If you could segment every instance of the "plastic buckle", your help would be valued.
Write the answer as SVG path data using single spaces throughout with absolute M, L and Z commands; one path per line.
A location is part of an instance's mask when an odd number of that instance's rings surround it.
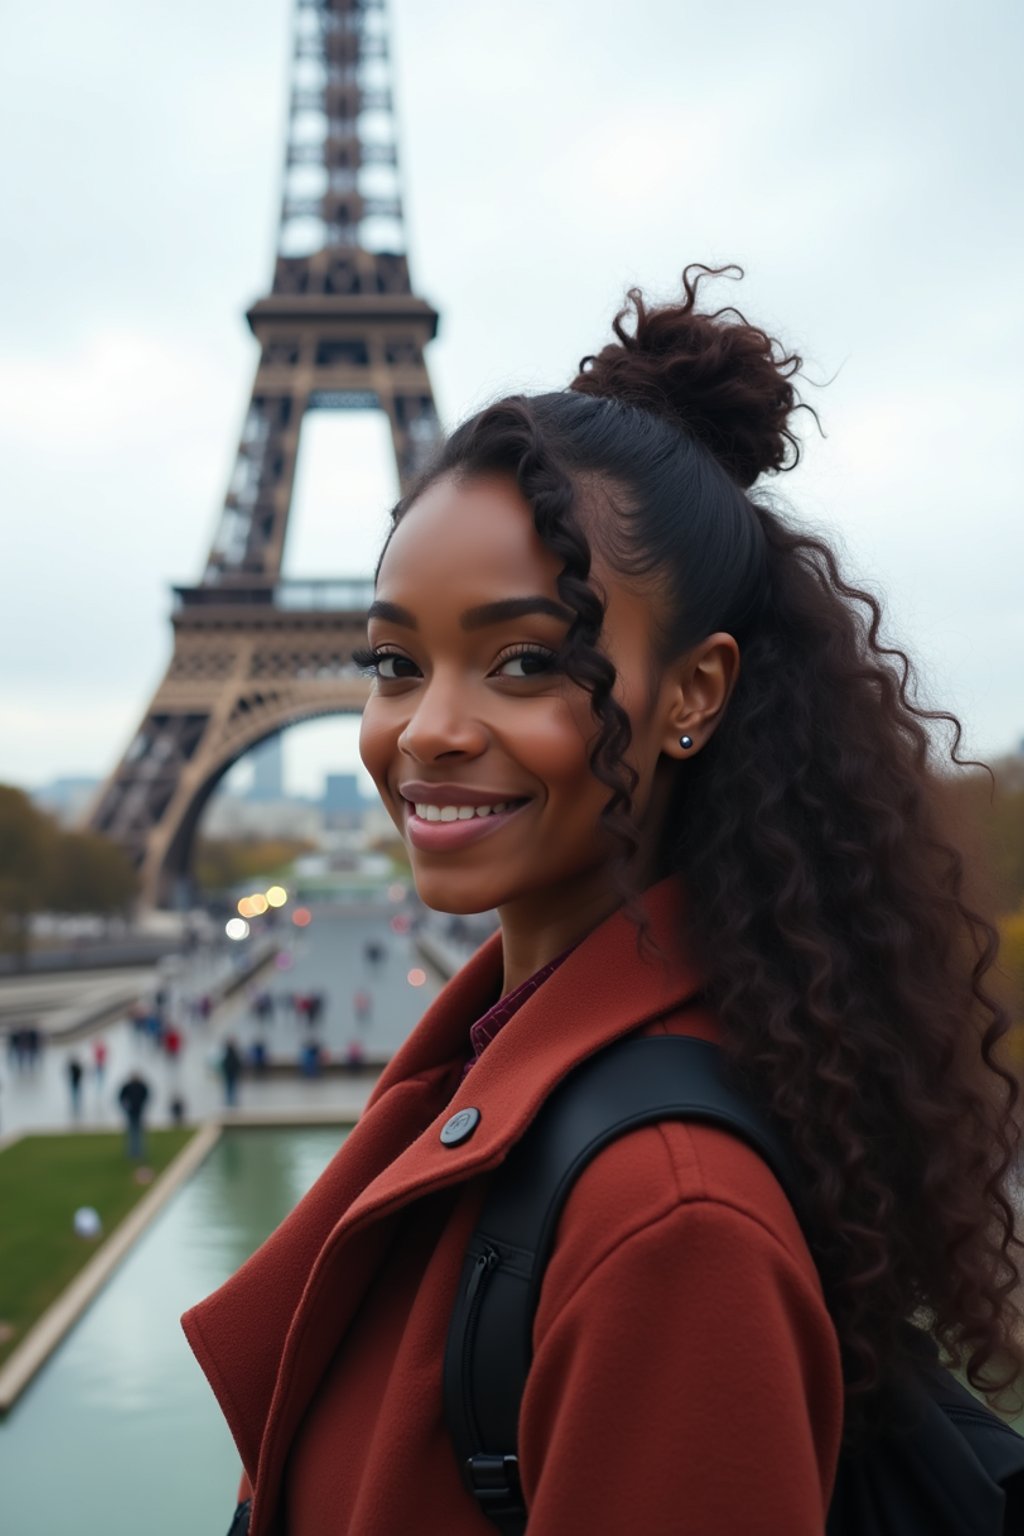
M 466 1461 L 466 1476 L 469 1487 L 485 1512 L 492 1509 L 500 1510 L 503 1505 L 514 1509 L 522 1506 L 517 1457 L 513 1455 L 495 1455 L 478 1453 Z

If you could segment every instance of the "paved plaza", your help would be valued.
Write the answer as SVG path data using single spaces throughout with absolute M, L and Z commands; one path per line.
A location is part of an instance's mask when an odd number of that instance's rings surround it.
M 421 956 L 411 935 L 391 930 L 392 907 L 351 911 L 338 907 L 314 907 L 311 925 L 301 930 L 282 924 L 277 958 L 203 1021 L 196 1015 L 195 1003 L 242 954 L 226 940 L 216 949 L 132 978 L 150 998 L 161 985 L 167 994 L 165 1018 L 182 1033 L 182 1050 L 174 1061 L 124 1015 L 93 1031 L 45 1044 L 34 1067 L 18 1067 L 8 1051 L 0 1060 L 0 1139 L 29 1130 L 112 1128 L 123 1124 L 116 1093 L 132 1069 L 140 1072 L 152 1088 L 146 1121 L 153 1126 L 170 1124 L 172 1100 L 181 1098 L 188 1121 L 202 1120 L 224 1109 L 224 1086 L 217 1064 L 229 1036 L 246 1056 L 254 1040 L 263 1040 L 271 1066 L 288 1065 L 263 1077 L 244 1074 L 238 1088 L 238 1112 L 316 1118 L 330 1113 L 358 1114 L 376 1077 L 331 1072 L 311 1080 L 296 1070 L 302 1045 L 314 1037 L 330 1060 L 340 1060 L 355 1039 L 369 1059 L 386 1058 L 403 1042 L 440 986 L 438 973 Z M 67 1065 L 73 1056 L 84 1066 L 79 1118 L 73 1117 Z M 312 1027 L 289 1000 L 312 993 L 323 996 L 322 1013 Z M 101 1038 L 108 1050 L 102 1075 L 93 1068 L 93 1046 Z M 269 995 L 273 1006 L 258 1017 L 255 1000 L 262 994 Z M 69 1008 L 68 978 L 61 977 L 61 1007 Z M 372 961 L 367 946 L 379 945 L 383 957 Z M 90 983 L 82 976 L 83 998 Z

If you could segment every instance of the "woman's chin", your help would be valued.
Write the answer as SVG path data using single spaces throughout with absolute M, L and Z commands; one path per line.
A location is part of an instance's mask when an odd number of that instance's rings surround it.
M 419 898 L 429 909 L 452 915 L 472 915 L 492 910 L 504 903 L 508 898 L 507 890 L 496 882 L 486 886 L 478 879 L 458 878 L 455 873 L 417 868 L 414 860 L 412 867 L 412 878 Z

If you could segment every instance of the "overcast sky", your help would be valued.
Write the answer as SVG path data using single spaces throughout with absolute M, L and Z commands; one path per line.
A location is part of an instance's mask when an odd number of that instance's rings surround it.
M 748 277 L 725 296 L 804 354 L 826 438 L 808 434 L 805 463 L 775 484 L 794 509 L 840 539 L 852 570 L 885 593 L 891 632 L 919 658 L 928 697 L 961 713 L 973 749 L 996 756 L 1024 737 L 1024 556 L 1020 488 L 1024 218 L 1021 171 L 1024 10 L 1017 0 L 835 0 L 831 5 L 587 0 L 391 0 L 404 201 L 414 286 L 442 312 L 440 335 L 427 357 L 446 424 L 502 390 L 562 387 L 584 353 L 597 349 L 629 283 L 668 296 L 687 261 L 741 262 Z M 243 309 L 268 289 L 276 235 L 292 0 L 35 1 L 6 11 L 0 55 L 0 499 L 4 531 L 0 578 L 0 780 L 32 785 L 62 773 L 106 773 L 133 732 L 170 655 L 169 583 L 197 580 L 219 511 L 257 356 Z M 394 483 L 376 424 L 340 414 L 312 417 L 303 439 L 288 574 L 369 571 Z M 352 721 L 301 728 L 286 741 L 292 786 L 315 791 L 324 770 L 355 763 Z

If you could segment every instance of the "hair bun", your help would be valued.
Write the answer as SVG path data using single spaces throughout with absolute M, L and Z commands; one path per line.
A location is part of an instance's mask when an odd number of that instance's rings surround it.
M 799 443 L 788 424 L 792 411 L 801 407 L 791 380 L 803 362 L 760 329 L 749 324 L 738 310 L 728 307 L 707 314 L 696 309 L 700 283 L 715 276 L 744 276 L 737 265 L 715 269 L 696 263 L 683 271 L 684 302 L 648 308 L 640 289 L 629 289 L 626 303 L 612 323 L 618 343 L 609 343 L 598 354 L 584 358 L 570 388 L 580 393 L 614 398 L 669 418 L 703 443 L 739 485 L 749 488 L 762 473 L 794 467 L 800 456 Z M 631 314 L 636 318 L 631 331 L 625 325 Z

